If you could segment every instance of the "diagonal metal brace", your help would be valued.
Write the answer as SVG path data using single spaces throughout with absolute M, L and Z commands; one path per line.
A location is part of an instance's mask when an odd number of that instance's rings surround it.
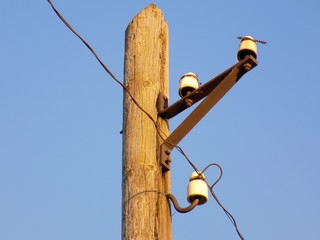
M 160 116 L 174 116 L 181 112 L 187 108 L 184 103 L 185 99 L 189 97 L 194 102 L 205 98 L 173 132 L 168 137 L 163 143 L 160 148 L 160 163 L 164 172 L 170 170 L 170 161 L 171 163 L 170 155 L 171 151 L 189 132 L 211 109 L 237 82 L 244 74 L 259 64 L 253 56 L 246 56 L 244 59 L 213 79 L 187 96 L 168 107 L 161 112 L 159 111 Z

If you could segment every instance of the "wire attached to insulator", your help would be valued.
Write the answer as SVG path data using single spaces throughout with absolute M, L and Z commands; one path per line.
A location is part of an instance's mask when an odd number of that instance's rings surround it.
M 237 38 L 241 40 L 250 40 L 254 42 L 257 42 L 263 44 L 267 44 L 267 42 L 265 41 L 253 39 L 249 38 L 251 37 L 243 36 L 238 36 Z
M 209 186 L 209 185 L 207 186 L 211 189 L 213 189 L 214 186 L 221 180 L 223 173 L 222 167 L 219 164 L 215 163 L 211 163 L 205 167 L 202 171 L 203 174 L 208 168 L 212 167 L 210 166 L 215 166 L 219 168 L 220 174 L 218 178 L 214 183 Z M 203 175 L 199 175 L 200 177 Z

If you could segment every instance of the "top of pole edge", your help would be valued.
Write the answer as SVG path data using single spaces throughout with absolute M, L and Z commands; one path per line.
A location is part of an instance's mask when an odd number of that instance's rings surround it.
M 163 13 L 161 9 L 158 7 L 156 6 L 158 5 L 151 3 L 153 4 L 150 4 L 139 12 L 132 20 L 130 23 L 129 23 L 127 28 L 136 20 L 144 16 L 151 14 L 161 16 L 162 19 L 164 19 Z

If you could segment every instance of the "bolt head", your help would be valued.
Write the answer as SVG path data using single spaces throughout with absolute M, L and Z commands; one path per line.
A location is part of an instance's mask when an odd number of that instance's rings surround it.
M 243 66 L 245 70 L 246 72 L 247 70 L 247 72 L 251 70 L 252 67 L 250 63 L 245 63 Z
M 170 150 L 165 150 L 165 152 L 168 156 L 171 152 Z
M 187 107 L 191 107 L 193 104 L 193 100 L 191 99 L 187 99 L 186 98 L 185 103 Z

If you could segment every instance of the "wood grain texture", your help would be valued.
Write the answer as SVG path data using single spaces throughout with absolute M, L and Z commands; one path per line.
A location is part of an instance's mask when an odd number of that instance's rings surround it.
M 159 148 L 162 140 L 157 133 L 154 123 L 136 106 L 128 94 L 124 91 L 123 126 L 123 137 L 122 202 L 122 239 L 147 240 L 157 239 L 162 240 L 172 240 L 170 207 L 165 194 L 170 192 L 170 172 L 162 173 L 159 163 Z M 125 52 L 124 83 L 137 101 L 152 117 L 156 122 L 162 133 L 168 135 L 169 131 L 166 121 L 158 117 L 156 105 L 159 92 L 163 92 L 168 97 L 168 27 L 160 9 L 151 4 L 137 15 L 126 29 Z

